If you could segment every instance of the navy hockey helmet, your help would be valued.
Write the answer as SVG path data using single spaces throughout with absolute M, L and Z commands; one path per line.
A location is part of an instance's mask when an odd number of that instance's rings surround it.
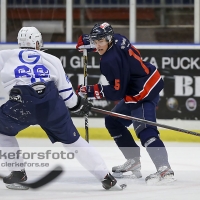
M 101 24 L 95 24 L 95 25 L 92 29 L 90 33 L 90 37 L 92 41 L 96 40 L 100 40 L 100 39 L 104 38 L 107 40 L 105 41 L 111 42 L 113 37 L 114 32 L 112 27 L 111 26 L 111 25 L 106 22 L 105 22 Z

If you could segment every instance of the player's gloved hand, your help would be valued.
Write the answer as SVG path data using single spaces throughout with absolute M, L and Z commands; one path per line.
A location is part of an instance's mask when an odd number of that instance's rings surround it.
M 100 99 L 104 97 L 103 88 L 101 84 L 96 84 L 94 85 L 89 85 L 87 86 L 79 85 L 76 91 L 76 93 L 80 95 L 81 96 L 87 96 L 87 98 L 92 99 Z
M 83 116 L 86 114 L 88 114 L 91 109 L 92 105 L 87 99 L 80 97 L 82 96 L 77 95 L 78 98 L 77 105 L 72 108 L 69 108 L 70 111 L 78 115 Z
M 81 52 L 83 52 L 83 49 L 87 49 L 87 52 L 96 52 L 96 50 L 95 45 L 91 43 L 90 39 L 90 35 L 86 34 L 81 35 L 78 39 L 77 46 L 76 44 L 76 49 L 77 49 Z

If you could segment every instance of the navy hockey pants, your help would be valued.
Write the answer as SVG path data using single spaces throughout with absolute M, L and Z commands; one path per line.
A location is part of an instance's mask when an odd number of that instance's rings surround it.
M 159 132 L 157 131 L 157 127 L 138 122 L 111 116 L 106 116 L 105 121 L 106 128 L 107 128 L 110 134 L 113 138 L 116 138 L 121 136 L 124 138 L 123 141 L 123 146 L 126 147 L 132 147 L 137 146 L 133 143 L 133 139 L 130 133 L 127 129 L 126 127 L 129 127 L 132 123 L 138 138 L 140 138 L 142 144 L 144 147 L 145 142 L 150 138 L 155 137 L 159 138 Z M 122 100 L 114 107 L 112 111 L 118 113 L 143 119 L 150 121 L 156 122 L 156 107 L 158 103 L 159 99 L 158 95 L 156 98 L 151 101 L 147 101 L 139 102 L 135 104 L 131 103 L 126 103 Z
M 140 157 L 140 148 L 135 142 L 130 132 L 126 127 L 130 126 L 133 122 L 134 129 L 143 146 L 145 146 L 154 164 L 157 169 L 161 166 L 166 166 L 170 167 L 168 160 L 168 157 L 166 149 L 163 143 L 159 137 L 159 133 L 157 127 L 150 125 L 134 121 L 124 119 L 110 116 L 106 116 L 105 121 L 106 126 L 110 134 L 114 139 L 119 148 L 124 155 L 126 159 L 128 159 L 136 157 Z M 116 105 L 112 111 L 115 112 L 143 119 L 150 121 L 156 122 L 156 106 L 159 100 L 159 96 L 151 101 L 145 101 L 134 104 L 133 103 L 127 104 L 122 100 Z
M 53 81 L 45 83 L 45 89 L 38 92 L 34 90 L 31 86 L 25 85 L 14 86 L 10 93 L 10 99 L 6 103 L 1 106 L 0 111 L 0 133 L 9 136 L 14 136 L 18 134 L 18 132 L 32 125 L 38 124 L 45 131 L 52 143 L 59 141 L 60 142 L 68 144 L 75 142 L 80 136 L 71 119 L 70 114 L 61 96 L 59 96 L 58 90 Z

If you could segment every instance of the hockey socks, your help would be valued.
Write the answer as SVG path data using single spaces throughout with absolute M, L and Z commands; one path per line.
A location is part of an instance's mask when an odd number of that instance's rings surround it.
M 75 142 L 71 144 L 63 144 L 63 145 L 67 150 L 68 151 L 75 152 L 76 150 L 76 158 L 82 166 L 90 172 L 100 181 L 101 181 L 103 188 L 107 189 L 105 190 L 111 190 L 109 189 L 116 190 L 121 190 L 127 186 L 125 184 L 119 185 L 116 180 L 108 171 L 107 167 L 99 153 L 98 153 L 94 147 L 93 147 L 81 137 L 79 137 L 79 139 Z
M 150 139 L 145 143 L 145 145 L 146 149 L 152 160 L 158 171 L 158 168 L 162 166 L 166 166 L 170 168 L 170 166 L 168 160 L 168 155 L 165 147 L 163 143 L 160 139 L 154 137 Z
M 63 144 L 63 145 L 67 151 L 74 152 L 79 152 L 77 153 L 76 153 L 76 157 L 75 157 L 83 167 L 92 173 L 97 179 L 101 181 L 105 176 L 105 175 L 109 173 L 109 172 L 106 165 L 104 161 L 100 155 L 94 147 L 93 147 L 81 137 L 79 137 L 79 139 L 75 142 L 71 144 Z
M 131 133 L 130 132 L 123 124 L 118 121 L 113 117 L 108 116 L 108 117 L 105 118 L 105 124 L 111 136 L 114 140 L 117 145 L 123 154 L 126 159 L 130 159 L 136 157 L 140 157 L 140 148 L 136 143 L 133 138 Z

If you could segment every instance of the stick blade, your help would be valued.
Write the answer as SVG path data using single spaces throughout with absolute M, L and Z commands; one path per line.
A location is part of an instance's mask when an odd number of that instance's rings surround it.
M 60 175 L 63 171 L 63 169 L 59 166 L 56 167 L 51 171 L 38 180 L 34 182 L 30 183 L 20 183 L 20 185 L 27 187 L 29 187 L 33 189 L 36 189 L 41 187 L 49 183 Z
M 63 173 L 63 171 L 62 167 L 58 166 L 56 167 L 41 178 L 37 179 L 39 180 L 34 181 L 31 183 L 17 183 L 17 185 L 13 184 L 10 184 L 6 186 L 9 190 L 10 189 L 25 190 L 26 188 L 26 190 L 30 188 L 35 189 L 39 188 L 49 183 L 56 178 L 61 174 Z M 2 179 L 5 177 L 2 175 L 0 175 L 0 179 Z

